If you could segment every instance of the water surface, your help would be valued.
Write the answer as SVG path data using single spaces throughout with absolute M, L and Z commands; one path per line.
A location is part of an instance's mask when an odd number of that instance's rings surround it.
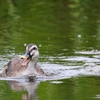
M 100 45 L 99 47 L 100 41 L 100 6 L 98 0 L 79 1 L 81 0 L 48 0 L 50 1 L 44 0 L 19 0 L 21 1 L 13 0 L 0 0 L 0 65 L 1 73 L 3 68 L 11 58 L 24 54 L 25 49 L 25 45 L 29 43 L 36 43 L 39 48 L 40 54 L 39 63 L 46 73 L 54 74 L 51 77 L 47 78 L 38 79 L 37 81 L 32 83 L 28 83 L 24 81 L 19 83 L 14 80 L 10 81 L 5 80 L 1 78 L 0 83 L 0 99 L 3 100 L 48 100 L 46 99 L 52 100 L 56 100 L 54 99 L 61 100 L 96 100 L 100 98 L 100 91 L 99 87 L 100 83 Z

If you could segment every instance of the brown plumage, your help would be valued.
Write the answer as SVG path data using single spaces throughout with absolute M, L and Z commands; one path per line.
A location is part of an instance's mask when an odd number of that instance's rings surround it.
M 4 70 L 3 68 L 2 76 L 5 77 L 19 76 L 26 75 L 30 75 L 34 76 L 39 75 L 45 75 L 43 70 L 41 69 L 37 63 L 39 55 L 39 52 L 37 46 L 34 44 L 28 44 L 30 45 L 26 46 L 26 52 L 25 56 L 22 56 L 22 58 L 18 57 L 14 58 L 10 61 L 8 62 L 7 66 L 5 66 Z

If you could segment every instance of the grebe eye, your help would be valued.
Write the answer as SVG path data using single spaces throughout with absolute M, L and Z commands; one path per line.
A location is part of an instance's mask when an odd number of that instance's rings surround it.
M 36 50 L 38 48 L 34 47 L 33 50 Z

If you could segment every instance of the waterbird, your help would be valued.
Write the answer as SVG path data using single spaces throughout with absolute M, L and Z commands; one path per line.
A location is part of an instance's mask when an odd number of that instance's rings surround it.
M 41 75 L 45 76 L 43 69 L 40 69 L 42 68 L 38 65 L 37 61 L 38 63 L 39 53 L 38 48 L 36 44 L 32 43 L 28 44 L 26 47 L 26 51 L 25 55 L 24 55 L 20 57 L 16 57 L 11 59 L 4 68 L 2 73 L 2 77 L 10 77 L 21 76 L 25 76 L 23 75 L 29 76 L 29 77 L 31 80 L 33 75 L 33 77 L 36 76 L 41 76 Z

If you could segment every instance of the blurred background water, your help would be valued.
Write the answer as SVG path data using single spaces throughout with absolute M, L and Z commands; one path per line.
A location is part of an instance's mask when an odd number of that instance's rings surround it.
M 73 67 L 78 68 L 79 67 L 83 68 L 84 66 L 88 66 L 88 63 L 92 63 L 95 67 L 92 71 L 93 71 L 90 76 L 85 75 L 76 77 L 73 76 L 78 74 L 73 74 L 73 71 L 71 72 L 70 77 L 59 80 L 47 81 L 42 82 L 38 83 L 25 83 L 21 84 L 16 82 L 0 81 L 0 100 L 28 100 L 26 99 L 33 100 L 62 100 L 95 100 L 100 98 L 100 80 L 99 73 L 100 69 L 98 69 L 100 64 L 100 45 L 99 47 L 100 41 L 100 5 L 98 0 L 41 0 L 19 0 L 21 1 L 15 0 L 0 0 L 0 68 L 1 70 L 8 61 L 13 57 L 24 54 L 25 49 L 25 45 L 29 43 L 35 43 L 39 47 L 40 55 L 39 61 L 41 65 L 45 68 L 47 67 L 51 68 L 55 68 L 55 71 L 60 65 L 64 72 L 64 68 L 69 68 L 69 69 Z M 95 69 L 97 70 L 94 77 L 94 70 Z M 80 72 L 77 68 L 76 72 Z M 67 76 L 65 71 L 64 75 Z M 98 75 L 97 73 L 98 70 Z

